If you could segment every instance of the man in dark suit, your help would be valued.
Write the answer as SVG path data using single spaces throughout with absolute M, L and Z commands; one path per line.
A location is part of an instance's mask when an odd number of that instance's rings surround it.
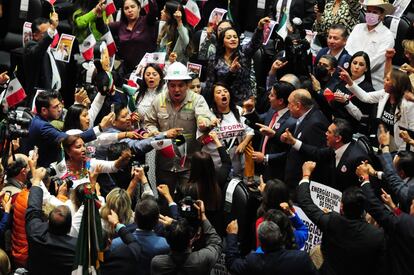
M 384 230 L 387 234 L 389 238 L 388 253 L 389 269 L 384 272 L 386 274 L 394 274 L 399 275 L 414 274 L 414 230 L 414 194 L 410 194 L 411 205 L 410 206 L 409 213 L 402 212 L 398 215 L 396 215 L 387 209 L 383 203 L 377 198 L 369 181 L 369 172 L 372 168 L 367 162 L 359 166 L 356 171 L 357 175 L 360 176 L 362 181 L 361 188 L 367 198 L 366 208 L 369 213 Z M 395 173 L 394 171 L 394 177 L 398 177 Z M 387 148 L 387 153 L 389 153 L 389 148 Z
M 318 64 L 320 58 L 324 55 L 330 55 L 335 57 L 338 61 L 338 65 L 342 67 L 346 68 L 351 64 L 346 65 L 349 61 L 351 57 L 346 50 L 345 47 L 349 34 L 347 30 L 344 25 L 338 24 L 334 24 L 329 28 L 328 32 L 327 43 L 328 47 L 325 47 L 320 50 L 317 55 L 314 62 L 315 65 Z M 337 77 L 337 74 L 334 75 Z
M 299 139 L 295 139 L 291 133 L 287 132 L 282 135 L 282 140 L 288 144 L 292 145 L 292 148 L 298 151 L 305 156 L 306 159 L 312 160 L 318 162 L 318 165 L 324 167 L 323 184 L 330 186 L 342 192 L 347 188 L 351 186 L 358 186 L 359 184 L 358 178 L 354 171 L 361 163 L 361 162 L 370 159 L 367 153 L 359 144 L 352 140 L 352 126 L 345 120 L 336 118 L 328 128 L 326 135 L 327 148 L 321 148 L 304 143 Z
M 56 206 L 49 215 L 49 220 L 44 222 L 44 214 L 42 210 L 43 194 L 43 189 L 39 186 L 46 173 L 46 169 L 41 167 L 35 170 L 32 180 L 32 188 L 31 186 L 28 202 L 28 207 L 26 213 L 26 231 L 29 248 L 28 269 L 30 274 L 37 275 L 47 274 L 54 275 L 69 275 L 72 271 L 77 239 L 69 236 L 72 221 L 70 209 L 66 205 Z
M 385 181 L 385 185 L 389 190 L 394 199 L 399 203 L 399 208 L 406 213 L 410 212 L 410 208 L 414 197 L 414 152 L 410 151 L 402 151 L 398 152 L 394 159 L 389 151 L 390 136 L 388 132 L 384 132 L 381 128 L 379 138 L 379 142 L 382 152 L 379 156 L 383 170 L 383 172 L 376 171 L 370 166 L 371 168 L 369 172 L 370 176 L 377 177 Z
M 290 116 L 287 106 L 289 96 L 294 89 L 293 85 L 289 83 L 281 81 L 274 84 L 268 97 L 270 105 L 269 110 L 265 113 L 259 115 L 256 111 L 248 110 L 245 116 L 249 122 L 249 126 L 260 132 L 263 136 L 260 143 L 260 151 L 253 152 L 253 159 L 256 163 L 259 169 L 263 171 L 263 176 L 265 180 L 277 178 L 283 180 L 284 178 L 284 169 L 286 160 L 286 156 L 289 149 L 289 146 L 280 141 L 280 135 L 285 132 L 285 129 L 289 129 L 293 131 L 296 124 L 296 120 Z
M 51 90 L 39 93 L 35 102 L 37 113 L 31 122 L 29 129 L 29 134 L 27 143 L 25 148 L 27 152 L 37 146 L 39 150 L 38 166 L 47 167 L 53 162 L 58 160 L 61 153 L 60 146 L 61 141 L 69 135 L 60 131 L 49 122 L 60 118 L 62 111 L 62 104 L 59 99 L 59 92 Z M 105 129 L 111 126 L 113 118 L 113 114 L 111 114 L 104 118 L 99 125 L 80 134 L 81 138 L 86 142 L 92 141 Z
M 329 122 L 322 112 L 314 107 L 314 103 L 310 94 L 307 90 L 299 89 L 292 92 L 288 99 L 288 106 L 291 116 L 297 119 L 295 131 L 293 133 L 294 137 L 301 140 L 304 143 L 321 148 L 326 146 L 325 134 L 329 125 Z M 306 159 L 306 157 L 295 149 L 291 148 L 287 156 L 285 171 L 285 182 L 291 191 L 292 196 L 295 194 L 295 189 L 301 177 L 301 168 Z M 315 171 L 315 180 L 320 182 L 323 178 L 323 172 L 320 168 Z
M 237 236 L 238 230 L 237 220 L 233 220 L 227 227 L 227 242 L 225 255 L 226 265 L 229 271 L 233 274 L 290 274 L 295 275 L 304 274 L 302 275 L 318 274 L 316 269 L 309 256 L 306 252 L 297 250 L 288 250 L 284 248 L 283 238 L 279 226 L 275 223 L 271 221 L 264 221 L 258 228 L 258 237 L 264 254 L 252 252 L 242 259 L 237 246 L 238 238 Z
M 51 88 L 59 90 L 61 87 L 61 80 L 58 66 L 50 49 L 50 47 L 57 33 L 57 28 L 59 23 L 58 14 L 53 12 L 49 20 L 45 18 L 37 18 L 32 23 L 32 28 L 33 38 L 27 44 L 24 50 L 23 63 L 25 68 L 24 72 L 25 78 L 25 90 L 27 93 L 26 105 L 30 106 L 35 94 L 34 88 L 51 89 Z
M 309 187 L 310 177 L 317 163 L 308 161 L 303 164 L 303 177 L 299 184 L 297 196 L 299 205 L 312 222 L 316 224 L 323 233 L 321 248 L 324 260 L 320 270 L 322 274 L 381 274 L 384 254 L 384 246 L 385 242 L 383 230 L 367 223 L 363 217 L 366 200 L 364 195 L 358 187 L 350 187 L 342 193 L 341 206 L 341 214 L 334 212 L 324 213 L 312 200 Z

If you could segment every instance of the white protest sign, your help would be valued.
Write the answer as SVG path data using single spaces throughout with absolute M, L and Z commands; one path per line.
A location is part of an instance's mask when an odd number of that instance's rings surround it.
M 393 6 L 395 7 L 395 10 L 393 14 L 394 17 L 400 18 L 409 5 L 411 1 L 412 0 L 397 0 L 393 2 Z
M 321 210 L 326 209 L 340 213 L 340 204 L 342 196 L 341 192 L 335 189 L 325 185 L 315 182 L 312 181 L 310 184 L 310 191 L 311 197 L 313 201 Z
M 322 240 L 322 233 L 318 227 L 308 218 L 301 208 L 295 205 L 294 204 L 294 209 L 297 214 L 308 228 L 308 238 L 305 243 L 305 245 L 302 249 L 308 253 L 310 252 L 312 248 L 320 244 Z
M 23 41 L 22 43 L 23 45 L 24 48 L 31 39 L 32 41 L 32 28 L 31 30 L 32 23 L 30 22 L 24 22 L 23 29 L 23 36 L 22 34 Z

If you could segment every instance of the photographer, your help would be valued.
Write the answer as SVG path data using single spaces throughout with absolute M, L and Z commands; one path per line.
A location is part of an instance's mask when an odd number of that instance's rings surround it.
M 283 60 L 283 62 L 287 61 L 285 68 L 279 72 L 283 75 L 287 73 L 293 73 L 299 77 L 308 77 L 309 73 L 309 69 L 311 66 L 311 57 L 307 52 L 310 47 L 309 42 L 305 38 L 305 31 L 303 27 L 302 22 L 299 18 L 293 18 L 292 23 L 293 30 L 289 33 L 285 39 L 285 54 Z
M 145 183 L 148 183 L 148 181 L 145 175 L 137 174 L 135 168 L 143 167 L 146 173 L 148 166 L 144 165 L 139 165 L 139 162 L 134 160 L 134 156 L 130 148 L 126 142 L 121 142 L 110 145 L 107 151 L 106 159 L 110 161 L 114 161 L 120 158 L 123 154 L 127 154 L 131 156 L 130 160 L 119 168 L 117 172 L 111 173 L 107 173 L 99 175 L 98 180 L 101 185 L 101 191 L 104 197 L 115 187 L 119 187 L 121 188 L 126 189 L 132 200 L 136 199 L 145 193 L 152 191 L 150 186 L 147 184 L 142 188 L 138 183 L 143 181 L 142 175 L 145 177 Z M 132 203 L 135 205 L 135 202 Z
M 170 274 L 174 272 L 178 273 L 182 272 L 188 274 L 199 274 L 197 275 L 209 274 L 221 254 L 222 248 L 222 243 L 220 238 L 206 217 L 205 212 L 204 204 L 200 199 L 190 207 L 196 207 L 198 214 L 199 222 L 201 222 L 201 228 L 190 225 L 188 219 L 181 219 L 176 221 L 166 216 L 160 215 L 160 220 L 166 228 L 166 238 L 172 252 L 167 255 L 159 255 L 153 258 L 151 265 L 151 274 L 157 275 L 160 274 Z M 203 233 L 205 240 L 205 246 L 197 251 L 192 251 L 193 244 L 200 236 Z
M 26 230 L 29 246 L 29 256 L 28 269 L 30 273 L 34 275 L 47 274 L 53 275 L 58 274 L 62 275 L 71 274 L 73 263 L 75 256 L 75 251 L 77 239 L 67 235 L 71 228 L 71 213 L 69 208 L 63 205 L 55 207 L 49 215 L 49 220 L 44 222 L 44 214 L 42 210 L 42 203 L 43 191 L 40 184 L 46 173 L 46 169 L 41 167 L 35 170 L 33 174 L 32 185 L 29 196 L 28 207 L 26 214 Z

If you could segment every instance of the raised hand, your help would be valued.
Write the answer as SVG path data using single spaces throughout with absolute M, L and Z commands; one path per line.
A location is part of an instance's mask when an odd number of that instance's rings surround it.
M 111 112 L 109 114 L 103 117 L 99 125 L 100 126 L 102 130 L 104 130 L 112 126 L 115 119 L 115 113 Z
M 260 19 L 258 23 L 258 29 L 263 30 L 263 29 L 265 25 L 270 23 L 270 19 L 269 17 L 265 17 L 261 19 Z
M 343 68 L 340 66 L 338 66 L 339 70 L 339 75 L 340 79 L 344 81 L 348 86 L 352 86 L 353 85 L 353 81 L 351 77 L 348 72 L 349 71 L 347 71 Z
M 296 142 L 296 140 L 288 128 L 286 128 L 285 132 L 281 135 L 280 140 L 285 143 L 287 144 L 294 145 Z
M 307 161 L 303 164 L 302 169 L 303 176 L 310 176 L 314 170 L 316 166 L 316 162 L 311 161 Z
M 232 62 L 230 66 L 230 69 L 229 70 L 234 73 L 235 72 L 237 72 L 241 67 L 240 63 L 238 62 L 239 58 L 240 57 L 236 57 Z
M 273 129 L 268 126 L 264 125 L 265 124 L 256 123 L 254 124 L 261 128 L 259 130 L 261 134 L 266 136 L 273 137 L 276 133 Z

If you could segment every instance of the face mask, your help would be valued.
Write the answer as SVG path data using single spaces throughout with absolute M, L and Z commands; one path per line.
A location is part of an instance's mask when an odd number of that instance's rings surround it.
M 379 23 L 379 16 L 378 14 L 370 13 L 366 13 L 365 17 L 366 23 L 369 26 L 374 26 Z
M 328 72 L 327 68 L 323 67 L 325 66 L 317 65 L 315 68 L 315 77 L 320 81 L 324 79 L 328 76 Z

